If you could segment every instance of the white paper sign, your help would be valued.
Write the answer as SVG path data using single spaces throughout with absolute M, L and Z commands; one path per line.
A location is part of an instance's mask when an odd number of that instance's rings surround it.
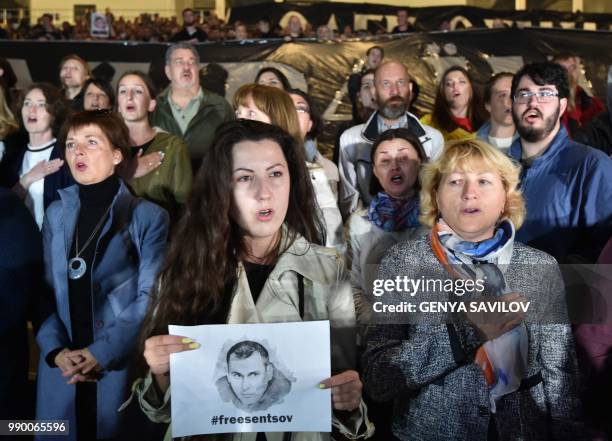
M 169 334 L 188 337 L 201 344 L 200 348 L 170 355 L 170 374 L 172 417 L 172 437 L 178 437 L 201 434 L 243 432 L 331 432 L 331 395 L 329 389 L 319 389 L 318 384 L 331 376 L 329 321 L 288 323 L 184 326 L 169 326 Z
M 105 14 L 103 13 L 92 12 L 91 16 L 91 20 L 90 27 L 91 32 L 90 32 L 93 37 L 108 38 L 110 34 L 110 27 Z

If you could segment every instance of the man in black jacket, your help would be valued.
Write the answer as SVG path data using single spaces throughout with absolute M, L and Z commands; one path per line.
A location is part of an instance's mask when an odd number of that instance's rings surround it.
M 197 26 L 197 17 L 194 10 L 190 8 L 186 8 L 182 11 L 183 21 L 183 29 L 176 34 L 171 39 L 172 42 L 186 41 L 193 43 L 201 42 L 207 40 L 208 36 L 204 31 Z

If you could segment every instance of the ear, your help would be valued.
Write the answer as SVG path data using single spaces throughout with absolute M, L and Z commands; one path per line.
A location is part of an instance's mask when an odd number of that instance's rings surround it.
M 269 361 L 266 365 L 266 381 L 268 382 L 272 380 L 274 372 L 274 368 L 272 363 L 270 362 Z
M 113 162 L 115 166 L 122 162 L 123 159 L 123 155 L 120 149 L 114 149 L 113 152 Z
M 164 70 L 166 75 L 169 81 L 170 80 L 171 82 L 171 71 L 170 66 L 166 64 Z
M 148 112 L 151 113 L 155 110 L 156 106 L 156 100 L 154 99 L 152 99 L 149 104 L 148 108 Z
M 381 176 L 379 176 L 379 171 L 378 173 L 377 168 L 374 163 L 373 165 L 372 163 L 372 172 L 375 177 L 379 180 L 380 183 L 381 179 Z
M 562 116 L 563 116 L 567 108 L 568 103 L 568 99 L 566 98 L 561 98 L 560 101 L 560 110 L 559 115 Z
M 485 103 L 484 106 L 488 113 L 490 114 L 491 112 L 491 105 L 489 103 Z

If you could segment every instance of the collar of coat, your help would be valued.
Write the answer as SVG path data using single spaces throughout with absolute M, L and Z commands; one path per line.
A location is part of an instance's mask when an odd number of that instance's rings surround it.
M 562 125 L 545 151 L 537 158 L 529 168 L 534 169 L 542 165 L 550 162 L 553 157 L 567 147 L 568 143 L 572 142 L 569 138 L 567 131 Z M 508 153 L 510 157 L 520 163 L 522 159 L 522 139 L 518 138 L 512 144 Z
M 63 223 L 65 247 L 67 257 L 71 247 L 80 208 L 79 192 L 78 185 L 76 184 L 71 186 L 58 190 L 62 206 Z M 98 240 L 106 235 L 111 227 L 112 222 L 115 217 L 115 211 L 118 205 L 123 206 L 129 203 L 134 197 L 130 192 L 122 179 L 118 179 L 120 184 L 119 189 L 112 202 L 108 220 L 105 223 L 102 229 Z
M 377 111 L 373 113 L 365 124 L 362 133 L 362 137 L 370 142 L 374 142 L 380 133 L 378 127 L 378 119 L 379 112 Z M 407 122 L 406 128 L 410 129 L 414 135 L 420 138 L 426 134 L 426 133 L 423 127 L 416 116 L 410 113 L 411 112 L 406 112 Z
M 326 285 L 333 285 L 341 282 L 343 278 L 344 267 L 344 263 L 334 248 L 330 248 L 310 243 L 302 236 L 296 233 L 295 239 L 290 244 L 291 238 L 285 225 L 282 227 L 281 250 L 285 250 L 280 256 L 277 262 L 269 276 L 269 280 L 279 280 L 286 271 L 294 272 L 302 275 L 306 279 Z M 245 272 L 243 264 L 239 262 L 239 272 Z

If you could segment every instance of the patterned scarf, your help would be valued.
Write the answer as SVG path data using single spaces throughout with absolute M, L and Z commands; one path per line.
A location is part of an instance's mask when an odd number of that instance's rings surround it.
M 418 218 L 419 216 L 419 197 L 406 200 L 402 200 L 396 199 L 383 192 L 379 192 L 373 199 L 370 204 L 368 212 L 368 219 L 386 232 L 400 231 L 409 228 L 414 228 L 420 225 Z
M 515 232 L 512 222 L 506 218 L 499 224 L 493 237 L 487 240 L 475 243 L 466 241 L 459 237 L 441 218 L 432 231 L 431 240 L 434 253 L 449 272 L 465 279 L 483 280 L 485 288 L 484 294 L 495 297 L 501 296 L 510 292 L 507 286 L 502 272 L 498 266 L 509 264 L 512 253 Z M 477 350 L 475 361 L 481 368 L 489 387 L 490 406 L 493 413 L 496 409 L 495 400 L 518 389 L 527 372 L 527 359 L 528 339 L 526 325 L 522 324 L 496 338 L 488 341 Z

